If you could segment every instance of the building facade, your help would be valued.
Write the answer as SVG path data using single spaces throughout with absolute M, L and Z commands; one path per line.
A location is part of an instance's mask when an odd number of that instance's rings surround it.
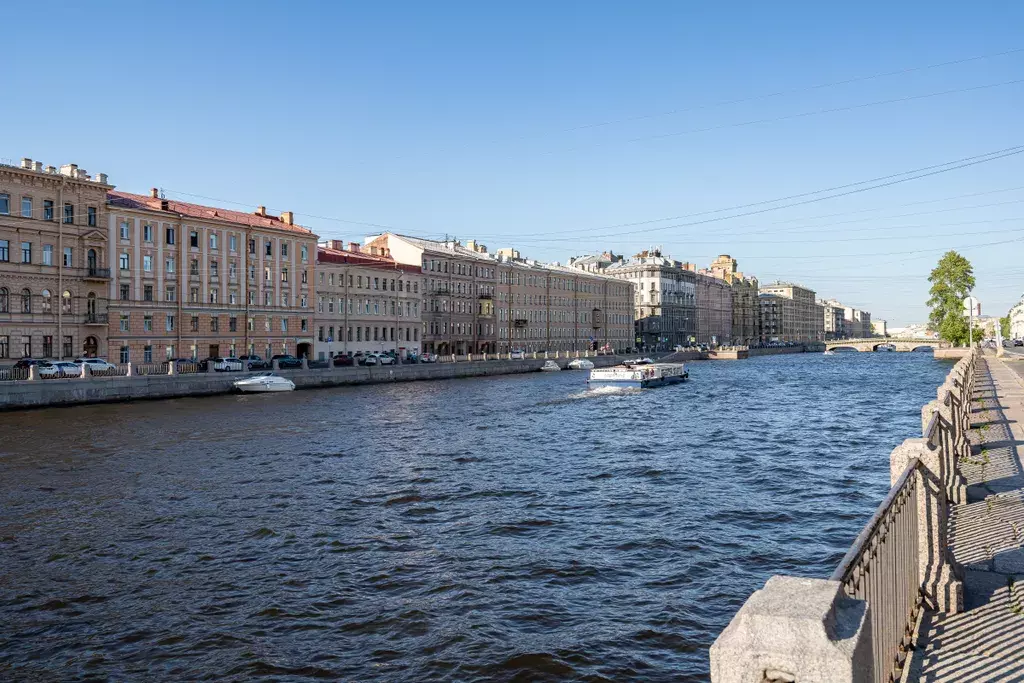
M 756 343 L 761 339 L 760 322 L 760 314 L 758 282 L 756 278 L 746 276 L 737 269 L 737 261 L 728 255 L 721 255 L 710 265 L 709 270 L 713 276 L 723 280 L 730 285 L 732 301 L 732 343 L 746 345 Z
M 398 263 L 390 257 L 365 253 L 358 243 L 350 243 L 347 250 L 341 240 L 334 240 L 317 248 L 316 277 L 316 299 L 314 355 L 321 360 L 343 353 L 349 354 L 393 351 L 401 358 L 420 354 L 422 329 L 421 316 L 421 300 L 422 272 L 420 267 Z
M 316 237 L 309 229 L 295 224 L 291 212 L 270 216 L 263 207 L 248 213 L 164 199 L 153 189 L 148 196 L 115 191 L 108 192 L 106 239 L 109 246 L 103 267 L 109 269 L 107 316 L 108 353 L 111 361 L 149 363 L 174 358 L 199 358 L 248 354 L 268 356 L 276 354 L 311 355 L 313 342 L 313 297 Z
M 366 238 L 363 252 L 392 258 L 398 263 L 418 267 L 421 272 L 421 296 L 422 351 L 439 355 L 497 352 L 497 325 L 494 300 L 497 280 L 496 260 L 482 245 L 469 240 L 464 247 L 458 240 L 436 241 L 389 233 Z
M 844 324 L 848 333 L 848 338 L 867 338 L 873 336 L 873 330 L 871 320 L 871 316 L 869 312 L 849 307 L 844 308 Z
M 720 345 L 732 345 L 732 321 L 733 317 L 732 300 L 732 287 L 724 280 L 716 277 L 708 270 L 697 270 L 695 274 L 695 296 L 697 314 L 696 339 L 699 344 Z
M 1024 338 L 1024 296 L 1022 296 L 1020 301 L 1012 307 L 1008 313 L 1010 320 L 1010 331 L 1011 339 L 1020 339 Z
M 887 325 L 887 321 L 879 319 L 871 320 L 872 336 L 878 336 L 885 337 L 889 336 Z
M 822 300 L 818 302 L 822 306 L 823 312 L 823 321 L 825 337 L 826 340 L 844 339 L 849 338 L 845 322 L 845 313 L 846 307 L 838 301 L 832 300 Z
M 592 271 L 523 259 L 515 249 L 503 249 L 498 252 L 498 287 L 496 299 L 499 325 L 498 348 L 503 352 L 515 349 L 530 351 L 574 351 L 608 349 L 623 351 L 634 346 L 633 283 Z
M 106 194 L 112 187 L 103 173 L 93 177 L 73 164 L 55 168 L 30 159 L 22 159 L 19 166 L 0 165 L 0 361 L 25 357 L 44 358 L 74 358 L 80 356 L 103 356 L 107 355 L 106 314 L 110 278 L 108 236 L 105 228 L 107 211 Z
M 762 315 L 763 341 L 786 341 L 803 342 L 820 341 L 824 339 L 824 307 L 818 304 L 813 290 L 790 283 L 776 282 L 768 285 L 761 285 L 759 298 Z

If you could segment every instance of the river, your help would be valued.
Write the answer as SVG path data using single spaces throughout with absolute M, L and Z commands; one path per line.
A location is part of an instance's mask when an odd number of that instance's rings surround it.
M 748 595 L 774 573 L 827 577 L 888 489 L 888 454 L 902 439 L 920 435 L 920 407 L 933 397 L 950 366 L 925 354 L 807 354 L 691 364 L 688 384 L 634 393 L 587 394 L 582 373 L 570 372 L 314 390 L 289 394 L 213 397 L 18 412 L 2 415 L 0 450 L 0 680 L 307 680 L 315 678 L 357 681 L 706 681 L 708 647 Z

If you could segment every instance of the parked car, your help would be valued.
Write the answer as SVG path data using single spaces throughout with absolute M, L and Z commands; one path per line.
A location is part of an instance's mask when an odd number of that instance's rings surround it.
M 33 365 L 37 365 L 40 361 L 35 359 L 29 358 L 23 358 L 18 360 L 13 367 L 17 369 L 27 369 Z
M 359 361 L 359 364 L 365 366 L 375 366 L 379 365 L 378 357 L 374 354 L 364 355 Z
M 437 355 L 429 353 L 422 353 L 419 357 L 419 362 L 424 363 L 437 363 Z
M 336 367 L 349 367 L 354 365 L 354 358 L 347 354 L 337 354 L 333 359 L 333 365 Z
M 271 366 L 276 360 L 280 369 L 294 369 L 302 367 L 302 361 L 288 354 L 277 354 L 271 357 Z
M 510 358 L 513 360 L 525 360 L 526 356 L 525 351 L 519 349 L 511 351 Z
M 58 361 L 53 364 L 60 370 L 60 376 L 66 378 L 81 377 L 81 367 L 76 363 L 69 361 Z
M 376 354 L 377 359 L 379 365 L 393 365 L 397 362 L 394 357 L 388 354 Z
M 264 360 L 258 355 L 243 355 L 238 358 L 245 366 L 246 368 L 251 370 L 266 369 L 271 368 L 270 363 Z
M 116 366 L 102 359 L 96 358 L 77 358 L 74 362 L 81 368 L 83 365 L 87 365 L 91 374 L 100 375 L 113 373 L 117 370 Z
M 232 357 L 225 357 L 223 358 L 214 358 L 210 359 L 213 364 L 214 371 L 220 372 L 241 371 L 246 366 L 241 359 Z
M 59 378 L 61 373 L 60 368 L 55 364 L 50 361 L 44 360 L 39 360 L 35 364 L 37 376 L 41 379 Z
M 1020 339 L 1016 339 L 1012 342 L 1014 347 L 1019 347 L 1024 346 L 1024 340 Z

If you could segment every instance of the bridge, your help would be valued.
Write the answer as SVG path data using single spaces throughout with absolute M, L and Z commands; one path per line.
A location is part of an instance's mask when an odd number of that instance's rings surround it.
M 951 348 L 950 343 L 942 340 L 932 339 L 908 338 L 876 337 L 872 338 L 828 340 L 824 342 L 826 349 L 830 350 L 837 349 L 851 349 L 864 352 L 876 351 L 882 345 L 894 346 L 896 351 L 907 352 L 921 350 Z

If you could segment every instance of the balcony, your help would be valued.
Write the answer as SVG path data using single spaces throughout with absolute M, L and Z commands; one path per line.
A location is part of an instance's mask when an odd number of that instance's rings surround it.
M 101 325 L 106 326 L 108 323 L 108 314 L 104 313 L 100 314 L 96 313 L 87 313 L 84 317 L 84 324 L 89 325 Z
M 493 294 L 487 293 L 482 293 L 478 295 L 478 299 L 485 300 L 492 300 L 493 298 Z
M 111 269 L 107 268 L 101 268 L 89 266 L 85 275 L 85 279 L 90 280 L 109 280 L 111 276 Z
M 513 326 L 516 328 L 522 328 L 528 326 L 528 320 L 526 319 L 518 318 L 513 320 Z

